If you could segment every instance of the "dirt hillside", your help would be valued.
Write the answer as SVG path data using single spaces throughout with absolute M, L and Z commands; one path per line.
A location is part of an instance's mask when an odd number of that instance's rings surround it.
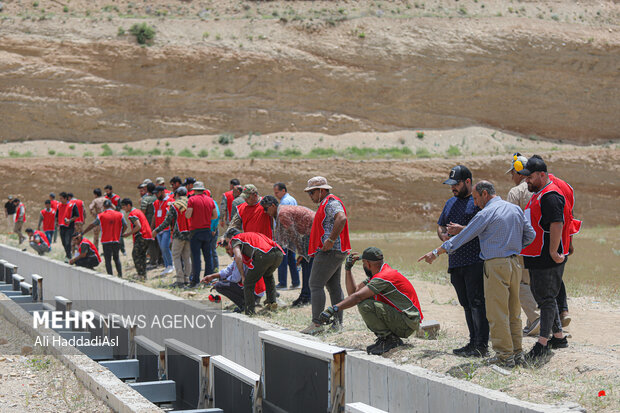
M 611 141 L 620 138 L 620 39 L 618 27 L 620 4 L 612 1 L 526 1 L 520 2 L 445 1 L 275 2 L 191 1 L 137 3 L 125 1 L 20 2 L 4 0 L 0 17 L 0 140 L 60 139 L 77 142 L 110 142 L 197 134 L 302 131 L 336 134 L 358 131 L 389 131 L 418 128 L 447 128 L 483 125 L 560 140 L 584 143 Z M 127 31 L 134 22 L 151 24 L 156 33 L 151 47 L 141 47 Z

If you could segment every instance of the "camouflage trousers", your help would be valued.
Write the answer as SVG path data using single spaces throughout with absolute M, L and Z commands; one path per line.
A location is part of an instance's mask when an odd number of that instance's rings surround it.
M 138 276 L 146 276 L 146 254 L 148 246 L 147 242 L 138 232 L 135 236 L 132 254 L 132 256 L 134 263 Z

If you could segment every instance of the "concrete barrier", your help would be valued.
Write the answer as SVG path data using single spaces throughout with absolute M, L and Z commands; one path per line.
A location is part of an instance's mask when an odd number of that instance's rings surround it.
M 458 411 L 462 413 L 498 412 L 505 413 L 530 413 L 537 412 L 574 413 L 579 406 L 572 404 L 555 406 L 535 404 L 518 400 L 503 393 L 443 375 L 413 365 L 398 365 L 385 358 L 367 355 L 357 351 L 347 353 L 345 367 L 345 403 L 361 402 L 376 408 L 396 412 L 429 412 Z M 166 300 L 172 302 L 179 314 L 190 314 L 203 313 L 210 309 L 207 305 L 182 299 L 176 296 L 115 277 L 76 267 L 0 244 L 0 258 L 19 267 L 21 275 L 32 284 L 30 274 L 39 274 L 45 279 L 45 296 L 50 297 L 62 295 L 83 307 L 75 310 L 94 309 L 102 313 L 139 314 L 145 310 L 145 304 L 154 300 Z M 265 330 L 283 330 L 276 326 L 238 314 L 226 313 L 221 315 L 222 329 L 219 337 L 203 329 L 180 330 L 140 329 L 136 332 L 163 346 L 166 338 L 174 338 L 207 354 L 220 354 L 255 373 L 259 373 L 261 368 L 261 344 L 258 333 Z

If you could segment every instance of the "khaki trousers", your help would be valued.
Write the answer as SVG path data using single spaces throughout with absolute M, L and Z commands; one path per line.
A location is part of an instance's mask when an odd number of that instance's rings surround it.
M 172 241 L 172 246 L 171 250 L 174 266 L 176 270 L 176 282 L 183 283 L 188 283 L 192 267 L 191 262 L 191 256 L 190 241 L 174 238 Z
M 521 306 L 527 317 L 527 326 L 529 326 L 539 317 L 538 310 L 537 312 L 538 306 L 531 291 L 530 284 L 530 277 L 529 270 L 525 269 L 522 255 L 517 257 L 521 270 L 521 274 L 522 274 L 520 286 L 519 295 Z
M 20 244 L 27 238 L 22 234 L 22 230 L 24 222 L 20 220 L 14 223 L 14 233 L 18 235 L 19 243 Z
M 521 310 L 519 296 L 521 273 L 516 256 L 502 258 L 496 258 L 484 261 L 484 282 L 486 309 L 487 318 L 489 322 L 491 340 L 493 348 L 501 359 L 508 359 L 514 355 L 522 352 L 522 328 L 520 316 Z

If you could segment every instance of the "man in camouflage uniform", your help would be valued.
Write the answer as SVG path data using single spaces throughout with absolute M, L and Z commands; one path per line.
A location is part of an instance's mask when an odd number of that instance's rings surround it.
M 155 184 L 151 182 L 145 182 L 140 186 L 145 185 L 146 191 L 145 195 L 141 198 L 140 205 L 140 209 L 145 215 L 149 223 L 151 222 L 155 212 L 153 205 L 157 198 L 154 194 Z M 157 240 L 146 240 L 147 252 L 150 258 L 149 262 L 149 266 L 156 267 L 159 261 L 163 262 L 163 258 L 160 258 L 161 254 Z

